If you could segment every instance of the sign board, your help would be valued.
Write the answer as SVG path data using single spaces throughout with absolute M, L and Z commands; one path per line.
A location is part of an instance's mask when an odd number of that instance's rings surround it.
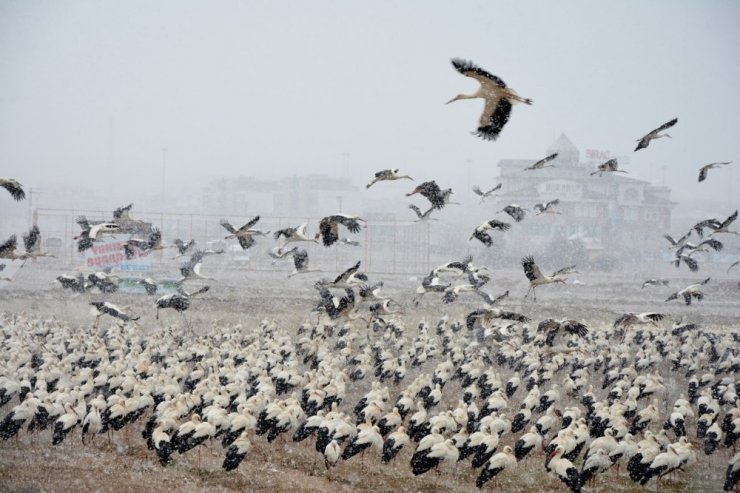
M 86 268 L 94 270 L 101 270 L 107 268 L 123 272 L 149 272 L 151 269 L 151 260 L 149 255 L 134 247 L 134 256 L 131 260 L 126 258 L 123 248 L 130 235 L 112 235 L 110 236 L 105 236 L 100 240 L 94 242 L 92 247 L 84 251 L 84 260 Z

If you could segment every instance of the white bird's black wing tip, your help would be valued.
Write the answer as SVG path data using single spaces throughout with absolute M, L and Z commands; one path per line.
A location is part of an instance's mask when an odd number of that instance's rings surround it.
M 12 180 L 5 182 L 0 181 L 2 187 L 6 189 L 14 200 L 19 201 L 23 200 L 26 196 L 24 191 L 19 183 Z
M 454 68 L 461 74 L 466 75 L 471 72 L 486 78 L 490 80 L 500 87 L 505 88 L 506 86 L 503 80 L 477 66 L 474 62 L 460 58 L 452 58 L 451 62 Z

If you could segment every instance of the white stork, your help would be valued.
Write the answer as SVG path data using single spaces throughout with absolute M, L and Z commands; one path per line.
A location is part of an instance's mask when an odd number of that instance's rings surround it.
M 317 272 L 317 269 L 309 269 L 309 261 L 308 252 L 304 249 L 296 249 L 298 248 L 292 250 L 293 261 L 294 265 L 294 269 L 288 276 L 289 278 L 299 274 L 303 274 L 313 272 Z
M 225 219 L 221 219 L 220 224 L 224 228 L 231 233 L 224 238 L 227 239 L 236 237 L 242 249 L 246 250 L 252 246 L 255 242 L 254 235 L 266 235 L 269 231 L 266 233 L 259 230 L 250 229 L 259 221 L 260 216 L 256 216 L 237 229 L 233 226 Z
M 484 192 L 478 185 L 472 187 L 472 191 L 477 195 L 481 197 L 480 199 L 480 203 L 484 203 L 485 199 L 493 195 L 497 191 L 502 188 L 502 184 L 500 183 L 494 187 Z
M 188 262 L 181 264 L 180 271 L 182 277 L 179 282 L 189 279 L 199 279 L 215 281 L 216 279 L 209 277 L 203 276 L 200 271 L 201 271 L 202 262 L 204 257 L 208 252 L 200 250 L 196 250 L 191 256 Z
M 34 258 L 46 256 L 55 257 L 47 252 L 41 252 L 41 234 L 37 225 L 33 225 L 29 232 L 23 235 L 24 246 L 26 251 L 25 254 L 26 258 Z
M 189 242 L 185 243 L 182 239 L 176 238 L 173 242 L 175 246 L 178 250 L 178 255 L 172 258 L 178 258 L 187 255 L 191 254 L 194 249 L 195 245 L 195 240 L 191 239 Z
M 726 478 L 723 487 L 723 491 L 729 492 L 733 490 L 738 483 L 740 483 L 740 452 L 730 459 L 728 464 L 726 474 Z
M 715 230 L 710 234 L 713 235 L 719 233 L 726 233 L 731 234 L 740 235 L 737 231 L 731 231 L 727 228 L 737 219 L 738 215 L 738 211 L 737 210 L 722 222 L 716 221 L 716 227 L 712 228 Z
M 97 302 L 95 301 L 90 303 L 94 310 L 96 317 L 94 327 L 98 327 L 99 320 L 102 315 L 106 314 L 119 319 L 125 322 L 138 320 L 141 317 L 131 317 L 115 304 L 108 302 Z
M 481 472 L 476 481 L 476 486 L 481 489 L 485 483 L 497 475 L 506 468 L 511 468 L 516 465 L 517 461 L 510 446 L 505 446 L 502 452 L 497 453 L 490 458 L 485 464 Z
M 668 133 L 660 134 L 660 132 L 672 127 L 677 123 L 678 119 L 674 118 L 648 133 L 638 140 L 638 144 L 636 148 L 635 147 L 635 152 L 648 146 L 650 142 L 654 139 L 665 137 L 671 137 Z
M 701 289 L 701 286 L 706 285 L 712 278 L 707 278 L 700 282 L 692 284 L 672 294 L 665 300 L 666 302 L 670 301 L 683 297 L 684 301 L 686 305 L 690 305 L 693 298 L 700 302 L 704 298 L 704 294 Z
M 504 212 L 510 216 L 517 222 L 521 222 L 524 218 L 529 209 L 523 208 L 516 204 L 509 204 L 497 213 Z
M 475 238 L 482 242 L 485 246 L 490 247 L 493 243 L 491 236 L 486 232 L 489 230 L 498 230 L 503 232 L 510 230 L 510 224 L 493 219 L 483 223 L 476 228 L 468 240 Z
M 191 297 L 207 292 L 211 287 L 206 285 L 194 292 L 189 292 L 182 290 L 179 292 L 165 295 L 159 298 L 155 302 L 155 306 L 157 310 L 156 318 L 159 319 L 159 309 L 170 308 L 180 312 L 183 312 L 189 308 Z
M 707 176 L 709 170 L 712 169 L 731 164 L 732 160 L 727 162 L 715 162 L 705 165 L 700 168 L 698 178 L 698 182 L 701 182 L 705 180 Z
M 414 181 L 410 176 L 406 175 L 399 175 L 399 169 L 387 169 L 376 172 L 373 179 L 370 183 L 366 185 L 366 188 L 370 188 L 374 183 L 381 181 L 392 181 L 402 179 L 408 179 Z
M 555 167 L 555 164 L 546 164 L 558 157 L 558 153 L 553 153 L 525 168 L 524 170 L 535 170 L 542 169 L 546 167 Z
M 17 180 L 8 178 L 4 178 L 0 177 L 0 187 L 6 189 L 10 194 L 14 200 L 19 201 L 23 200 L 26 196 L 21 184 Z
M 647 279 L 642 285 L 643 289 L 648 286 L 668 286 L 669 282 L 669 280 L 665 279 Z
M 103 234 L 114 234 L 120 232 L 121 228 L 116 222 L 104 222 L 93 225 L 91 225 L 85 216 L 79 216 L 76 220 L 77 224 L 83 229 L 79 236 L 72 238 L 78 240 L 78 251 L 82 252 L 92 247 L 94 242 L 101 239 Z
M 473 62 L 457 58 L 453 58 L 451 63 L 457 71 L 466 76 L 475 79 L 480 83 L 480 87 L 472 94 L 459 94 L 446 103 L 448 104 L 458 100 L 480 98 L 485 99 L 485 106 L 480 118 L 477 130 L 474 134 L 486 140 L 496 140 L 504 126 L 509 120 L 512 104 L 519 103 L 532 104 L 532 100 L 518 96 L 515 91 L 507 86 L 502 79 L 476 66 Z
M 313 242 L 318 243 L 318 239 L 315 235 L 310 237 L 306 235 L 306 231 L 307 223 L 303 223 L 296 227 L 284 228 L 274 232 L 273 236 L 275 240 L 279 240 L 282 236 L 284 239 L 283 247 L 292 242 Z
M 613 325 L 615 329 L 626 329 L 633 325 L 646 324 L 651 324 L 656 327 L 659 327 L 657 322 L 662 320 L 665 316 L 663 314 L 654 312 L 645 312 L 637 314 L 629 312 L 622 315 L 615 321 Z
M 555 199 L 550 201 L 536 204 L 534 205 L 534 209 L 537 215 L 545 213 L 554 214 L 562 214 L 554 209 L 560 203 L 559 199 Z
M 546 470 L 553 472 L 570 489 L 572 493 L 580 493 L 581 489 L 581 482 L 579 473 L 570 460 L 561 457 L 563 456 L 564 450 L 562 446 L 557 446 L 549 457 L 549 461 L 546 466 Z
M 449 198 L 452 193 L 452 189 L 450 188 L 443 190 L 439 187 L 435 180 L 421 183 L 405 196 L 410 196 L 418 193 L 420 194 L 429 200 L 433 208 L 437 209 L 441 209 L 449 202 Z
M 565 283 L 565 279 L 556 274 L 551 276 L 545 276 L 535 262 L 532 256 L 528 256 L 523 258 L 521 262 L 526 276 L 530 282 L 530 286 L 525 298 L 529 295 L 530 291 L 534 294 L 534 301 L 536 301 L 536 287 L 546 284 L 555 283 Z
M 591 177 L 592 176 L 598 173 L 600 178 L 604 173 L 612 172 L 616 172 L 627 173 L 627 172 L 618 168 L 618 162 L 616 158 L 613 158 L 597 166 L 596 171 L 590 173 Z
M 360 232 L 361 228 L 360 222 L 365 222 L 365 220 L 356 216 L 352 216 L 340 213 L 322 218 L 319 224 L 319 232 L 316 237 L 321 236 L 324 246 L 328 247 L 337 242 L 339 238 L 338 231 L 338 225 L 340 224 L 346 227 L 350 232 L 355 234 Z
M 415 212 L 417 219 L 413 222 L 417 222 L 429 220 L 437 220 L 437 218 L 432 218 L 431 213 L 435 210 L 435 206 L 431 206 L 427 211 L 423 212 L 414 204 L 409 204 L 409 208 Z
M 361 262 L 362 261 L 357 261 L 357 263 L 337 276 L 334 281 L 329 284 L 330 287 L 339 288 L 349 288 L 349 289 L 363 285 L 368 279 L 364 273 L 358 272 Z
M 123 248 L 127 259 L 132 259 L 135 254 L 134 248 L 140 250 L 143 254 L 147 254 L 155 250 L 161 250 L 169 247 L 162 244 L 162 236 L 160 230 L 154 227 L 146 239 L 136 238 L 131 238 L 124 244 Z

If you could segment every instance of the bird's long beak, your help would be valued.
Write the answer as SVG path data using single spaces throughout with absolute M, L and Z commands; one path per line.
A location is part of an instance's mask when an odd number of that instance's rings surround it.
M 449 104 L 459 99 L 459 96 L 455 96 L 455 97 L 445 103 L 445 104 Z

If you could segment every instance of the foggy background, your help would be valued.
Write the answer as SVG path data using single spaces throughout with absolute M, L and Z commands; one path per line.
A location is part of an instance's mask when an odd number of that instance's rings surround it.
M 16 205 L 7 194 L 0 194 L 0 228 L 5 235 L 27 227 L 31 208 L 82 208 L 106 210 L 134 201 L 135 210 L 203 213 L 207 184 L 247 177 L 272 183 L 314 173 L 348 181 L 363 197 L 363 206 L 344 203 L 344 212 L 359 214 L 380 204 L 400 217 L 414 219 L 403 194 L 414 186 L 411 182 L 381 183 L 365 193 L 364 187 L 376 170 L 393 167 L 421 182 L 434 178 L 443 188 L 452 187 L 463 205 L 478 203 L 469 186 L 493 187 L 501 159 L 539 159 L 562 132 L 581 150 L 596 149 L 631 158 L 623 167 L 634 177 L 672 188 L 674 235 L 703 217 L 727 217 L 739 204 L 733 193 L 738 163 L 710 172 L 708 180 L 697 185 L 698 167 L 712 161 L 737 160 L 740 74 L 737 59 L 739 5 L 735 2 L 569 2 L 563 6 L 547 2 L 186 2 L 0 1 L 0 175 L 19 179 L 30 197 Z M 510 120 L 495 143 L 472 137 L 484 102 L 477 100 L 443 104 L 457 93 L 471 93 L 478 83 L 457 73 L 450 64 L 450 57 L 467 58 L 499 77 L 535 104 L 514 106 Z M 636 139 L 674 116 L 680 118 L 669 139 L 656 140 L 648 149 L 633 153 Z M 468 229 L 491 217 L 490 207 L 441 212 L 439 223 L 460 216 Z M 273 213 L 246 199 L 217 213 L 250 215 Z M 323 214 L 336 213 L 341 205 L 328 196 Z

